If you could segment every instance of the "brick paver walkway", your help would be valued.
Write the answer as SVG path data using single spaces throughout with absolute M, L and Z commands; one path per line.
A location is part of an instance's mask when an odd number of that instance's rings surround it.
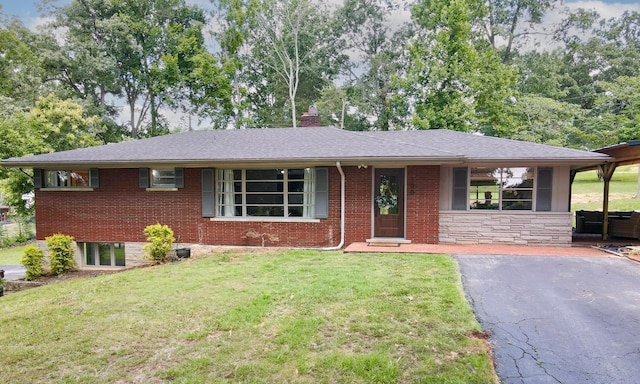
M 615 256 L 610 253 L 585 245 L 575 246 L 529 246 L 507 245 L 493 245 L 489 244 L 475 245 L 433 244 L 402 244 L 398 246 L 385 246 L 367 245 L 367 243 L 353 243 L 346 247 L 345 252 L 358 253 L 423 253 L 446 254 L 477 254 L 500 255 L 525 255 L 548 256 L 571 256 L 594 257 L 608 257 Z

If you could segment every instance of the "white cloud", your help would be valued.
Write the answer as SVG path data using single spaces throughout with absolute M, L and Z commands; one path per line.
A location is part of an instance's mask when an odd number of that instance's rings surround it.
M 580 8 L 591 10 L 596 10 L 602 17 L 607 19 L 621 16 L 626 10 L 640 12 L 640 3 L 610 3 L 602 1 L 577 1 L 565 3 L 566 7 L 572 10 L 576 10 Z
M 640 12 L 640 3 L 608 3 L 603 1 L 581 0 L 582 1 L 565 2 L 556 10 L 548 13 L 544 18 L 542 24 L 533 30 L 537 32 L 533 38 L 528 41 L 520 42 L 519 49 L 526 51 L 537 50 L 550 50 L 561 47 L 561 43 L 553 40 L 552 32 L 567 16 L 569 12 L 574 12 L 580 9 L 593 10 L 597 11 L 601 18 L 609 19 L 619 17 L 626 11 L 636 11 Z M 576 31 L 570 31 L 583 38 L 589 36 L 580 36 L 580 33 Z

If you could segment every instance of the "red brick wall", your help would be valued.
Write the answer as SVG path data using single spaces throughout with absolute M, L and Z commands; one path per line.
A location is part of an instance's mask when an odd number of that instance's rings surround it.
M 346 228 L 345 245 L 355 242 L 363 242 L 372 236 L 372 179 L 372 168 L 344 167 L 346 179 L 346 209 L 345 222 Z
M 421 243 L 434 244 L 438 243 L 439 235 L 439 202 L 440 180 L 440 171 L 439 166 L 407 166 L 407 190 L 406 239 L 410 240 L 414 243 Z
M 145 226 L 159 222 L 170 226 L 183 243 L 193 243 L 231 245 L 260 245 L 260 239 L 250 239 L 242 237 L 249 228 L 277 235 L 280 241 L 265 244 L 277 246 L 298 246 L 321 247 L 338 245 L 340 238 L 340 177 L 336 167 L 329 167 L 329 219 L 323 219 L 318 223 L 291 222 L 279 223 L 216 221 L 201 217 L 201 182 L 200 169 L 185 169 L 185 187 L 176 191 L 150 192 L 138 187 L 138 169 L 100 169 L 100 187 L 91 192 L 77 192 L 36 190 L 36 216 L 37 238 L 41 240 L 55 233 L 72 235 L 77 241 L 130 242 L 146 242 L 143 232 Z M 407 238 L 415 242 L 438 242 L 438 167 L 408 167 Z M 346 182 L 346 245 L 355 242 L 361 242 L 371 237 L 372 173 L 370 168 L 345 167 Z

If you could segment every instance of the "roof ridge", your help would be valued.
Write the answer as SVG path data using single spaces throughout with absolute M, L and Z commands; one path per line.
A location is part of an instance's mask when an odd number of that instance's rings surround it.
M 436 151 L 458 157 L 465 157 L 459 153 L 445 150 L 439 148 L 435 148 L 431 146 L 424 145 L 413 142 L 408 142 L 404 140 L 397 140 L 397 137 L 392 140 L 397 143 L 423 149 L 428 149 L 434 151 Z M 397 132 L 426 131 L 424 132 L 431 131 L 441 131 L 441 129 L 436 129 L 432 130 L 416 130 L 394 131 L 350 131 L 356 133 L 372 133 L 374 134 L 369 136 L 378 140 L 381 138 L 374 137 L 375 133 L 386 132 L 386 133 Z M 455 132 L 450 130 L 443 130 L 449 132 Z

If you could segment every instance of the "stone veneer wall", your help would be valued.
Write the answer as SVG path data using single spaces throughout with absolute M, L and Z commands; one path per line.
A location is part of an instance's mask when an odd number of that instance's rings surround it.
M 510 244 L 533 245 L 570 245 L 572 241 L 572 217 L 570 212 L 523 212 L 459 211 L 441 211 L 439 219 L 440 226 L 439 237 L 440 243 L 473 244 Z

